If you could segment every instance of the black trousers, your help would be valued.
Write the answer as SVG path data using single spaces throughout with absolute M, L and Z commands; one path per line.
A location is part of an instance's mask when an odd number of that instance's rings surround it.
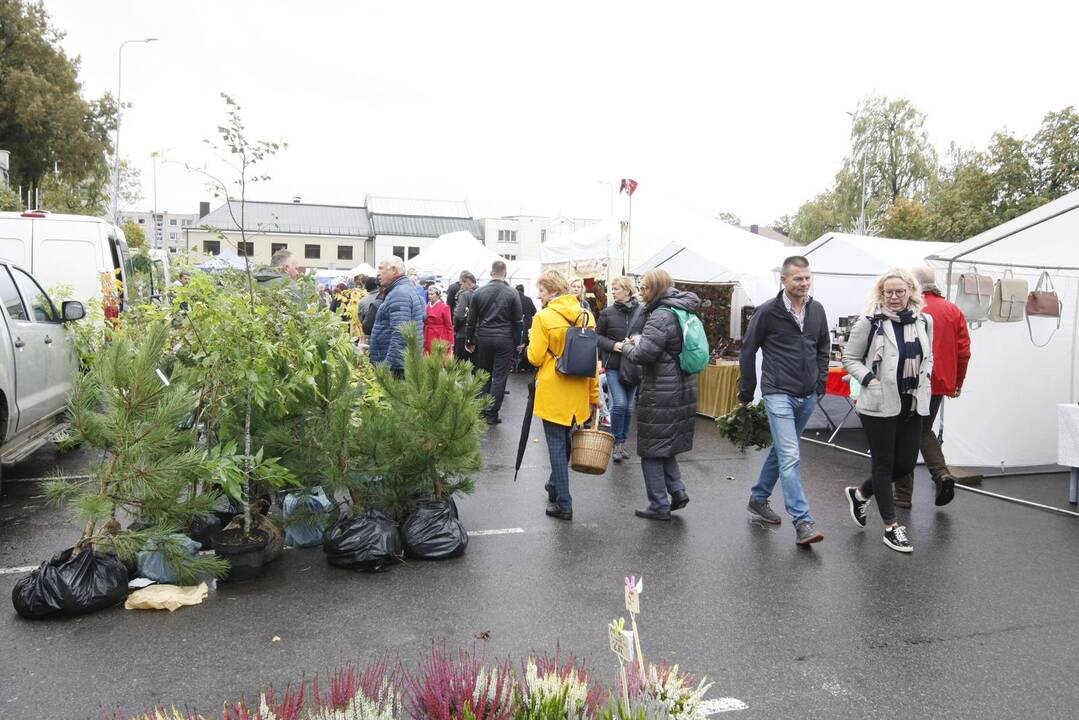
M 454 357 L 458 359 L 472 361 L 472 354 L 468 353 L 465 347 L 465 340 L 463 336 L 455 337 L 454 347 L 453 349 Z
M 501 408 L 508 376 L 513 362 L 513 358 L 516 346 L 513 339 L 508 336 L 504 337 L 478 337 L 474 357 L 475 366 L 486 371 L 491 375 L 483 388 L 483 392 L 491 396 L 492 402 L 486 413 L 489 418 L 497 417 Z
M 893 481 L 912 473 L 916 465 L 922 429 L 922 417 L 912 412 L 913 396 L 904 393 L 901 397 L 901 412 L 892 417 L 859 416 L 866 433 L 870 446 L 872 469 L 870 478 L 863 482 L 860 488 L 862 496 L 866 498 L 874 496 L 883 522 L 888 525 L 897 521 L 892 488 Z

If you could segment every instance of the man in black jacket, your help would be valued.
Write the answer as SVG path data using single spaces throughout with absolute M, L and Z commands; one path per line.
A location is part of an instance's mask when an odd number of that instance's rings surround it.
M 513 360 L 514 353 L 522 349 L 522 311 L 519 294 L 506 283 L 506 264 L 499 260 L 492 263 L 491 282 L 474 292 L 470 301 L 466 325 L 466 351 L 473 353 L 475 365 L 491 374 L 482 391 L 491 396 L 492 404 L 484 413 L 488 424 L 493 425 L 501 422 L 498 414 L 502 404 L 507 379 Z
M 465 349 L 466 343 L 466 330 L 469 305 L 476 286 L 476 279 L 471 271 L 463 271 L 460 275 L 458 291 L 456 295 L 456 306 L 452 313 L 455 339 L 454 348 L 454 356 L 459 359 L 473 361 L 472 354 Z
M 524 285 L 520 284 L 514 286 L 519 295 L 521 301 L 522 311 L 522 334 L 520 342 L 523 346 L 527 347 L 529 340 L 529 333 L 533 319 L 537 311 L 534 302 L 529 296 L 525 294 Z M 516 372 L 531 372 L 533 369 L 527 360 L 526 353 L 522 352 L 517 352 L 513 366 Z
M 808 260 L 801 256 L 790 256 L 784 262 L 781 270 L 783 289 L 776 297 L 761 304 L 755 311 L 743 340 L 740 362 L 741 378 L 738 399 L 743 405 L 752 402 L 756 388 L 756 352 L 763 349 L 761 389 L 773 439 L 773 446 L 761 470 L 758 481 L 751 491 L 748 509 L 757 519 L 777 526 L 782 520 L 770 507 L 769 500 L 777 481 L 781 481 L 786 509 L 795 525 L 797 543 L 803 545 L 823 540 L 823 534 L 817 531 L 801 484 L 799 439 L 820 398 L 825 392 L 831 341 L 827 318 L 823 306 L 809 296 L 812 278 Z

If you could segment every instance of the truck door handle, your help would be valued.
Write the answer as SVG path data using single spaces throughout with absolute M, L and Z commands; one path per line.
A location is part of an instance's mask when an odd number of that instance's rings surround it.
M 21 348 L 25 346 L 25 342 L 21 340 L 21 337 L 16 337 L 15 341 L 14 342 L 14 346 L 17 348 Z
M 46 335 L 44 342 L 46 344 L 51 344 L 54 342 L 53 341 L 50 336 Z

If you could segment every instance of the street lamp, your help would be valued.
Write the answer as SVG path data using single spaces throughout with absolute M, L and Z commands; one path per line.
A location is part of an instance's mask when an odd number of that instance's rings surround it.
M 612 217 L 614 216 L 613 206 L 614 204 L 614 190 L 613 183 L 597 180 L 597 184 L 607 185 L 609 190 L 610 203 L 609 204 L 609 216 Z
M 117 120 L 116 135 L 114 147 L 114 183 L 112 216 L 115 224 L 119 219 L 118 212 L 119 178 L 120 172 L 120 134 L 122 114 L 122 102 L 121 98 L 122 82 L 122 52 L 125 45 L 132 43 L 147 43 L 154 42 L 158 38 L 147 38 L 126 40 L 120 44 L 118 52 L 117 112 Z

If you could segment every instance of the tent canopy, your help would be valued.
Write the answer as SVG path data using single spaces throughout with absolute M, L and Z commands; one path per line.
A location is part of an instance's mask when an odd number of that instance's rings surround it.
M 246 265 L 245 260 L 234 253 L 225 252 L 217 255 L 209 259 L 198 265 L 200 269 L 209 271 L 233 269 L 240 270 L 246 269 Z M 255 264 L 252 260 L 252 265 L 254 268 Z
M 408 268 L 416 270 L 420 275 L 431 274 L 455 279 L 462 271 L 469 270 L 479 279 L 489 276 L 493 261 L 501 260 L 507 264 L 507 278 L 513 278 L 519 271 L 515 263 L 504 259 L 482 243 L 467 231 L 457 231 L 440 236 L 428 247 L 407 263 Z
M 924 265 L 926 257 L 953 245 L 948 243 L 907 240 L 839 233 L 827 233 L 808 245 L 802 254 L 808 258 L 814 275 L 826 274 L 876 277 L 889 269 L 896 267 L 909 268 L 918 265 Z
M 960 273 L 973 264 L 994 268 L 1027 268 L 1050 271 L 1062 275 L 1079 275 L 1079 244 L 1076 239 L 1079 234 L 1079 191 L 1075 191 L 960 243 L 949 244 L 929 257 L 930 263 L 938 267 L 961 267 Z
M 347 274 L 351 277 L 354 277 L 361 274 L 369 277 L 373 277 L 377 275 L 377 270 L 368 263 L 363 262 L 349 270 Z
M 541 244 L 541 264 L 546 264 L 571 263 L 577 261 L 622 260 L 621 239 L 621 222 L 614 218 L 609 218 L 574 232 L 555 236 Z

